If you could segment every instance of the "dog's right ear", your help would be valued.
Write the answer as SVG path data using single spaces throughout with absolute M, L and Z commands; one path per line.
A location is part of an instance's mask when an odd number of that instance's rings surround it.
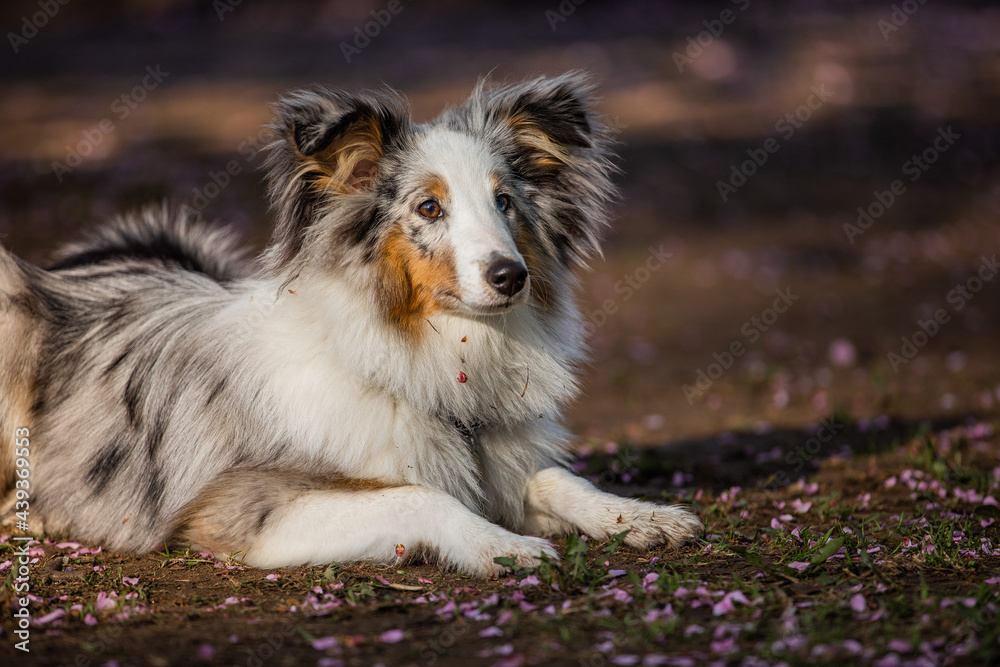
M 378 177 L 380 164 L 388 151 L 402 140 L 411 121 L 408 107 L 401 97 L 389 90 L 363 95 L 355 95 L 320 87 L 314 87 L 285 95 L 275 106 L 274 121 L 270 128 L 274 135 L 267 161 L 270 199 L 277 218 L 274 235 L 267 256 L 270 268 L 280 270 L 298 254 L 302 247 L 310 226 L 321 212 L 342 198 L 369 192 Z

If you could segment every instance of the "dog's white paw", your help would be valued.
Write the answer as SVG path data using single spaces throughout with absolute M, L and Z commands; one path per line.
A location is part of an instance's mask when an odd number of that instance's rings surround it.
M 501 574 L 506 570 L 505 566 L 496 563 L 494 559 L 498 557 L 513 557 L 516 565 L 533 567 L 541 564 L 543 555 L 553 561 L 558 561 L 559 557 L 555 547 L 545 539 L 535 537 L 519 535 L 498 527 L 494 530 L 476 540 L 466 542 L 442 556 L 452 567 L 468 575 L 480 577 L 488 577 Z
M 616 523 L 617 529 L 610 532 L 614 533 L 630 529 L 624 541 L 629 546 L 645 549 L 660 545 L 665 545 L 673 547 L 679 546 L 701 535 L 704 529 L 703 523 L 694 514 L 680 506 L 666 506 L 640 501 L 632 501 L 622 508 Z

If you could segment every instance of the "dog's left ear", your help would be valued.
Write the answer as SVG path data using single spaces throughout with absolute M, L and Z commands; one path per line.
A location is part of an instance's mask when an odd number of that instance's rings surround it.
M 281 270 L 302 248 L 310 227 L 320 213 L 332 205 L 366 195 L 373 187 L 379 174 L 380 164 L 388 152 L 405 138 L 410 122 L 409 108 L 401 97 L 389 90 L 363 94 L 352 94 L 317 86 L 288 94 L 276 103 L 273 123 L 270 127 L 275 137 L 269 146 L 270 154 L 266 163 L 271 201 L 277 217 L 274 235 L 266 259 L 273 269 Z
M 543 77 L 515 84 L 492 86 L 482 82 L 462 111 L 466 121 L 486 136 L 510 164 L 515 174 L 527 184 L 527 195 L 536 205 L 524 213 L 542 245 L 555 260 L 570 265 L 580 265 L 599 252 L 600 237 L 608 222 L 610 204 L 618 194 L 610 178 L 617 170 L 613 164 L 612 133 L 594 110 L 593 88 L 585 74 L 573 72 L 554 78 Z
M 595 141 L 595 131 L 601 130 L 591 111 L 591 87 L 582 75 L 565 75 L 554 79 L 543 78 L 511 86 L 495 88 L 484 92 L 486 121 L 500 129 L 507 129 L 525 151 L 522 167 L 541 173 L 550 171 L 566 161 L 571 148 L 592 148 Z

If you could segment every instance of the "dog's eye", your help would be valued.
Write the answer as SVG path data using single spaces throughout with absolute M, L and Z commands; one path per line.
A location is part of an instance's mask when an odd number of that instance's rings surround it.
M 433 200 L 427 200 L 418 206 L 418 212 L 423 216 L 427 218 L 437 218 L 441 217 L 443 213 L 439 204 Z
M 511 205 L 511 201 L 509 196 L 505 194 L 501 194 L 496 196 L 496 206 L 499 211 L 504 212 L 508 210 Z

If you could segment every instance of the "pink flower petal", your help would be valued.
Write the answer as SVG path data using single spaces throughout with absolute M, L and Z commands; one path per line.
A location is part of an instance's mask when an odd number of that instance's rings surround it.
M 338 641 L 336 637 L 331 636 L 328 637 L 317 639 L 312 642 L 312 648 L 318 651 L 325 651 L 338 645 Z
M 800 499 L 795 499 L 792 503 L 792 507 L 796 513 L 804 513 L 808 512 L 811 508 L 812 502 L 807 501 L 805 502 Z
M 685 637 L 690 636 L 694 634 L 700 634 L 705 632 L 705 627 L 695 624 L 693 624 L 686 627 L 684 631 Z
M 912 646 L 910 642 L 905 640 L 896 638 L 889 641 L 888 648 L 892 651 L 900 653 L 907 653 L 912 650 Z
M 508 658 L 496 662 L 492 667 L 521 667 L 524 663 L 524 656 L 520 654 L 515 654 Z
M 718 616 L 732 611 L 736 608 L 728 596 L 721 601 L 717 603 L 713 606 L 713 615 Z
M 863 645 L 856 640 L 852 639 L 846 639 L 843 643 L 843 647 L 849 653 L 853 655 L 860 653 L 863 649 Z
M 404 639 L 404 632 L 400 629 L 393 629 L 385 632 L 380 635 L 380 640 L 385 643 L 392 644 L 398 643 Z
M 828 358 L 832 365 L 842 368 L 853 366 L 857 359 L 857 351 L 854 345 L 850 340 L 843 338 L 838 338 L 831 342 L 828 349 Z
M 117 595 L 113 591 L 111 595 L 103 591 L 98 593 L 95 603 L 95 610 L 99 612 L 114 608 L 118 605 L 116 601 Z
M 34 623 L 38 625 L 45 625 L 61 618 L 67 613 L 62 609 L 57 609 L 47 614 L 34 620 Z

